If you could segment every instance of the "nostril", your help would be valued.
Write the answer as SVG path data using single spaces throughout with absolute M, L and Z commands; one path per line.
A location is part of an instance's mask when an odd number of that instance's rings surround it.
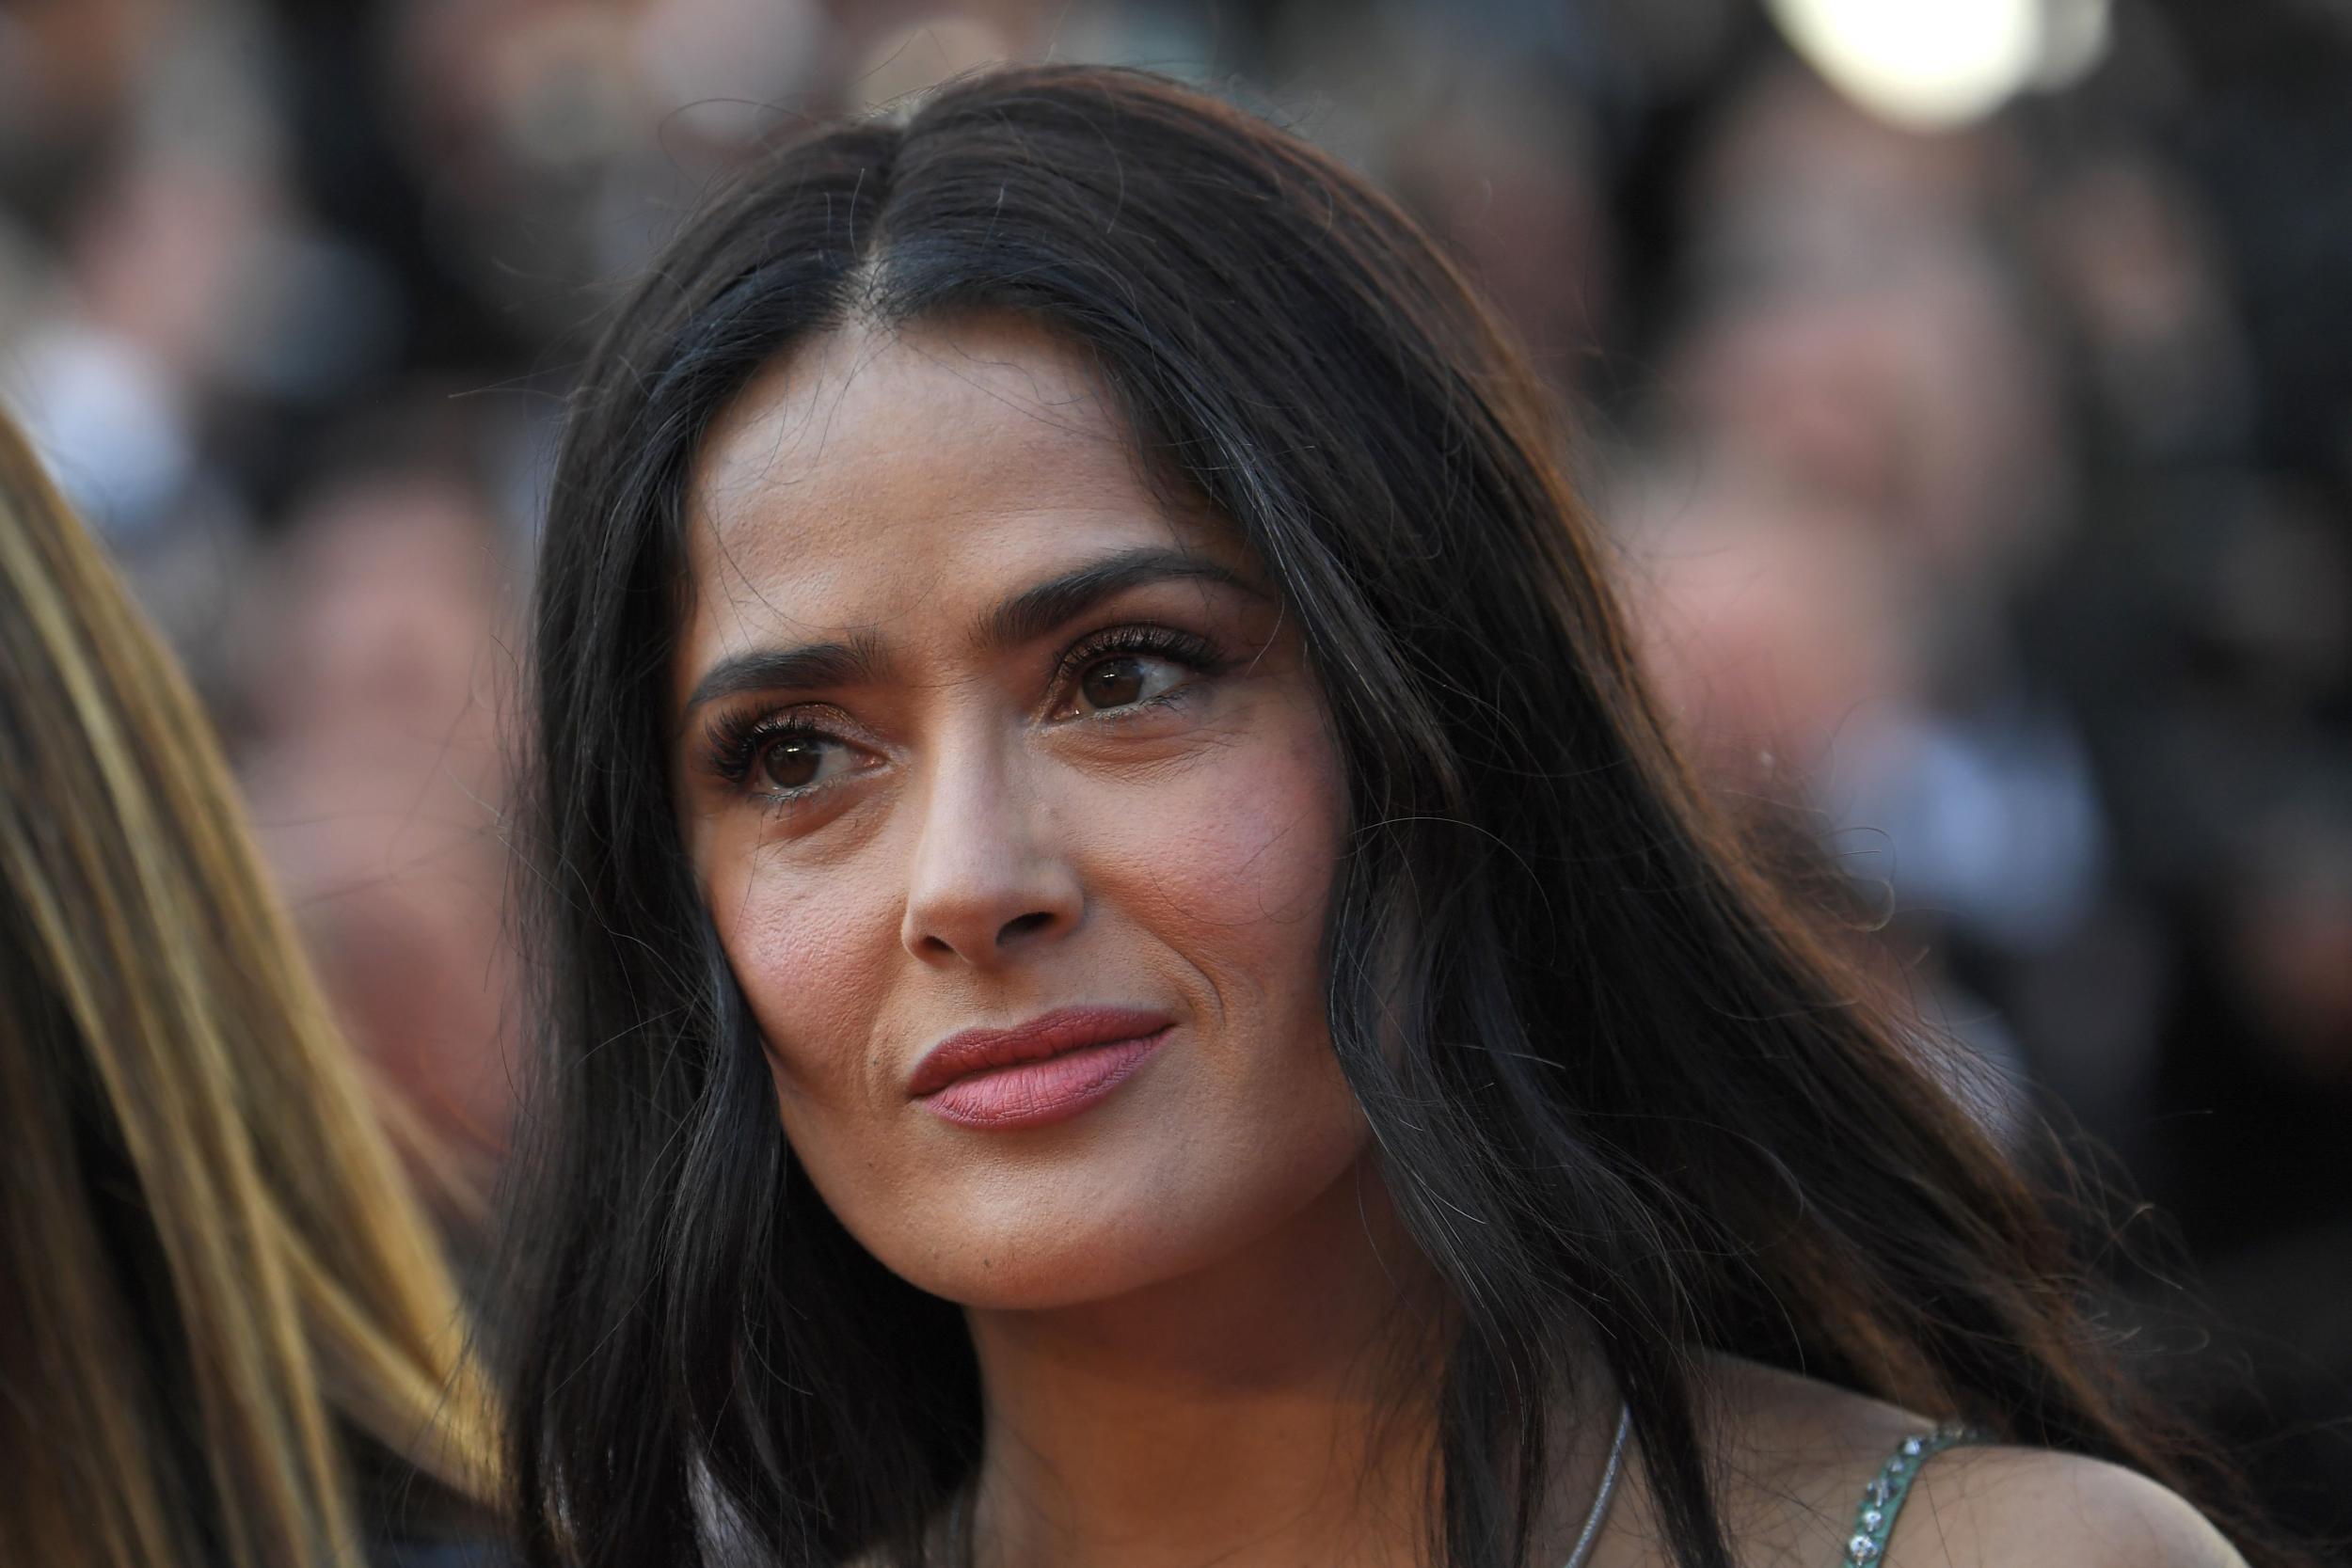
M 1053 917 L 1049 911 L 1034 911 L 1007 921 L 1000 929 L 997 940 L 1001 945 L 1042 928 L 1051 923 Z

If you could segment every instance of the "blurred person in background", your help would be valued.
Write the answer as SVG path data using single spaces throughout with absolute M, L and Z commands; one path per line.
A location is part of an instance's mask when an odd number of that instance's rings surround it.
M 0 1113 L 7 1152 L 0 1169 L 0 1448 L 10 1480 L 0 1501 L 0 1557 L 16 1563 L 295 1568 L 366 1562 L 408 1568 L 487 1561 L 465 1543 L 485 1530 L 490 1407 L 463 1354 L 468 1329 L 436 1242 L 393 1153 L 398 1143 L 429 1164 L 424 1138 L 384 1126 L 261 871 L 208 722 L 167 653 L 11 425 L 0 428 Z
M 1716 781 L 1762 823 L 1791 803 L 1819 814 L 1804 830 L 1900 935 L 1873 943 L 1881 958 L 1913 965 L 1932 1010 L 2023 1083 L 2025 1064 L 1996 1008 L 1940 966 L 1952 929 L 2001 953 L 2042 952 L 2071 933 L 2098 885 L 2105 832 L 2080 737 L 2024 668 L 2003 618 L 2009 599 L 2065 522 L 2070 483 L 2057 388 L 1982 214 L 2007 150 L 1993 135 L 1923 137 L 1875 122 L 1808 75 L 1784 66 L 1735 95 L 1694 162 L 1690 301 L 1647 432 L 1653 470 L 1612 499 L 1611 518 L 1637 553 L 1642 631 L 1672 710 Z
M 502 913 L 508 859 L 502 836 L 503 761 L 497 722 L 508 691 L 501 601 L 507 572 L 495 500 L 449 427 L 465 404 L 420 403 L 384 410 L 328 442 L 314 486 L 297 493 L 289 528 L 251 586 L 235 661 L 247 736 L 239 769 L 261 843 L 346 1029 L 404 1108 L 421 1117 L 471 1178 L 458 1192 L 487 1191 L 507 1141 L 511 1097 L 512 985 Z M 484 1214 L 443 1212 L 444 1231 L 469 1263 L 479 1250 Z

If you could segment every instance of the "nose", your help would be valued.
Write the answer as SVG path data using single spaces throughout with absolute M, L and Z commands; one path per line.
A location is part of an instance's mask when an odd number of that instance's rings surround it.
M 1043 786 L 1000 747 L 982 743 L 940 755 L 924 799 L 919 838 L 913 855 L 901 934 L 903 947 L 925 963 L 993 967 L 1076 927 L 1084 905 L 1080 880 L 1055 831 L 1055 813 Z

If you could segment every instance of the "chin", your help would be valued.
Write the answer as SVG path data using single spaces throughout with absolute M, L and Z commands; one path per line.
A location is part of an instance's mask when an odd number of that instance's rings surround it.
M 1082 1307 L 1148 1289 L 1210 1265 L 1241 1242 L 1234 1232 L 1246 1217 L 1120 1193 L 1120 1181 L 1025 1180 L 998 1175 L 926 1204 L 918 1223 L 866 1227 L 844 1217 L 849 1229 L 887 1269 L 925 1291 L 975 1310 L 1038 1311 Z
M 1062 1237 L 1030 1246 L 1009 1239 L 1005 1246 L 986 1249 L 981 1257 L 961 1257 L 922 1273 L 901 1272 L 914 1285 L 970 1310 L 994 1312 L 1041 1312 L 1073 1309 L 1116 1300 L 1185 1275 L 1214 1260 L 1216 1248 L 1170 1248 L 1164 1239 L 1139 1239 L 1130 1234 L 1113 1232 Z
M 1089 1159 L 1053 1171 L 995 1168 L 972 1172 L 925 1205 L 916 1225 L 901 1214 L 870 1228 L 844 1216 L 849 1228 L 890 1271 L 928 1292 L 979 1311 L 1049 1311 L 1102 1304 L 1204 1275 L 1268 1245 L 1299 1215 L 1335 1194 L 1353 1204 L 1349 1177 L 1369 1139 L 1351 1100 L 1343 1114 L 1311 1130 L 1291 1125 L 1161 1149 L 1159 1158 Z M 1219 1150 L 1249 1150 L 1249 1159 Z

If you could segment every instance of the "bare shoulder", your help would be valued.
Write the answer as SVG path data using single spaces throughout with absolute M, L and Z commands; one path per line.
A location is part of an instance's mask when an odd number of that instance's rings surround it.
M 1998 1447 L 1951 1449 L 1922 1470 L 1891 1544 L 1887 1560 L 1903 1568 L 1995 1564 L 2168 1568 L 2244 1568 L 2243 1560 L 2212 1525 L 2180 1497 L 2143 1476 L 2104 1461 L 2050 1450 Z
M 1878 1568 L 2242 1568 L 2240 1556 L 2189 1503 L 2145 1477 L 2102 1461 L 2050 1450 L 2008 1447 L 1961 1447 L 1945 1450 L 1920 1468 Z M 1727 1520 L 1748 1563 L 1822 1568 L 1843 1563 L 1864 1489 L 1900 1442 L 1933 1429 L 1934 1419 L 1824 1383 L 1727 1358 L 1714 1363 Z

